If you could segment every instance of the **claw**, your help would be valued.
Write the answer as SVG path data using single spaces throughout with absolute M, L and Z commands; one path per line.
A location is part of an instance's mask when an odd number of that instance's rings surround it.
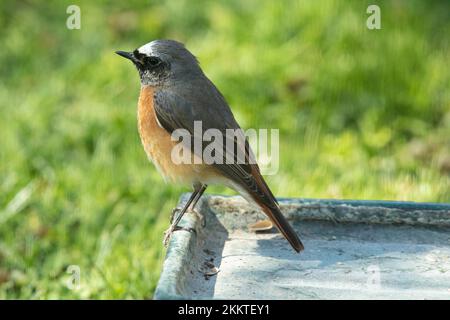
M 182 227 L 176 226 L 171 225 L 164 233 L 163 244 L 166 249 L 170 241 L 172 234 L 176 231 L 183 230 L 189 232 L 195 232 L 197 231 L 193 228 Z
M 164 247 L 168 248 L 167 247 L 169 242 L 172 234 L 173 232 L 173 228 L 171 227 L 165 231 L 164 234 L 163 243 Z
M 170 218 L 170 223 L 172 223 L 176 215 L 176 211 L 177 212 L 181 211 L 181 209 L 177 207 L 176 207 L 172 210 Z

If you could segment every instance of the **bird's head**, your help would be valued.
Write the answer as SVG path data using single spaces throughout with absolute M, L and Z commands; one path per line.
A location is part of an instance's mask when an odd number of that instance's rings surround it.
M 131 52 L 120 51 L 116 51 L 117 54 L 132 61 L 139 73 L 142 85 L 160 86 L 168 84 L 171 82 L 187 80 L 192 77 L 202 73 L 194 55 L 188 51 L 182 43 L 172 40 L 155 40 L 138 48 Z

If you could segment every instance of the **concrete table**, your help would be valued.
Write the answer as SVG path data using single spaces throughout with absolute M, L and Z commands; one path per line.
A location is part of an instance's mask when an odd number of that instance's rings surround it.
M 169 244 L 161 276 L 154 297 L 158 299 L 450 299 L 450 205 L 442 204 L 401 202 L 298 199 L 279 199 L 282 210 L 301 236 L 306 249 L 298 255 L 275 229 L 264 233 L 248 232 L 248 225 L 265 218 L 263 214 L 256 210 L 240 197 L 205 196 L 198 205 L 199 215 L 191 212 L 186 214 L 180 225 L 190 231 L 181 230 L 174 233 Z M 186 201 L 188 195 L 183 195 L 179 207 Z

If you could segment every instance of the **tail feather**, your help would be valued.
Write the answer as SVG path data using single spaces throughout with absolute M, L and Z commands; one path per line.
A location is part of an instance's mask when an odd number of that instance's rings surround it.
M 272 207 L 270 208 L 267 206 L 258 202 L 258 203 L 264 212 L 276 226 L 280 232 L 281 232 L 291 245 L 297 253 L 305 249 L 303 245 L 297 234 L 287 220 L 283 215 L 278 207 Z
M 255 164 L 251 165 L 249 174 L 243 174 L 239 170 L 239 175 L 234 171 L 225 171 L 226 174 L 230 175 L 229 186 L 239 192 L 247 200 L 252 203 L 252 202 L 259 206 L 275 225 L 288 241 L 296 252 L 304 251 L 304 246 L 295 231 L 281 212 L 276 199 L 266 183 L 259 170 L 259 167 Z M 220 167 L 223 169 L 228 167 Z
M 257 166 L 252 166 L 252 176 L 256 184 L 256 189 L 251 193 L 252 197 L 270 219 L 289 242 L 297 253 L 305 249 L 297 234 L 281 212 L 277 201 L 261 174 Z

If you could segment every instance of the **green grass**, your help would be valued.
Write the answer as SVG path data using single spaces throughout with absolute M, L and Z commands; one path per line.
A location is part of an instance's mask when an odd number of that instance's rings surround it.
M 185 188 L 167 185 L 148 162 L 139 142 L 136 126 L 136 107 L 139 85 L 137 74 L 133 67 L 114 54 L 115 50 L 130 50 L 156 38 L 172 38 L 185 42 L 199 59 L 204 70 L 226 97 L 243 128 L 280 128 L 280 169 L 277 175 L 266 177 L 276 196 L 288 197 L 350 198 L 450 202 L 450 71 L 449 67 L 450 7 L 448 1 L 234 1 L 217 2 L 201 1 L 175 1 L 165 4 L 130 1 L 114 5 L 108 1 L 80 1 L 82 23 L 80 31 L 66 29 L 66 8 L 73 1 L 2 1 L 0 5 L 0 75 L 0 298 L 152 298 L 165 252 L 161 244 L 163 230 L 167 227 L 170 211 Z M 382 15 L 382 30 L 371 31 L 365 27 L 367 5 L 378 2 Z M 66 286 L 68 265 L 78 265 L 81 270 L 81 289 L 72 291 Z M 229 190 L 214 187 L 209 192 L 232 194 Z

